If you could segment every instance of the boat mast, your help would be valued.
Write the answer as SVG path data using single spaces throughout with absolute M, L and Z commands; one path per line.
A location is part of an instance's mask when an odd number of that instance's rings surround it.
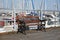
M 14 0 L 12 0 L 12 12 L 13 16 L 14 20 L 13 18 L 14 22 L 14 28 L 16 24 L 16 18 L 14 17 L 16 17 L 14 5 Z
M 31 0 L 33 9 L 33 10 L 35 14 L 35 9 L 33 0 Z M 34 17 L 34 14 L 33 15 Z

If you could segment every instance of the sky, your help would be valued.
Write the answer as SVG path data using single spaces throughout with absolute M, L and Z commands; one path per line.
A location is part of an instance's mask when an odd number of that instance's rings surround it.
M 60 0 L 33 0 L 33 3 L 34 5 L 32 5 L 32 1 L 31 0 L 14 0 L 13 4 L 14 4 L 13 7 L 14 7 L 14 9 L 21 9 L 21 10 L 33 10 L 33 6 L 34 6 L 34 10 L 59 10 L 60 11 L 60 5 L 59 5 L 60 4 Z M 12 9 L 12 0 L 0 0 L 0 8 Z M 58 6 L 57 6 L 58 3 Z M 58 8 L 57 7 L 58 7 Z

